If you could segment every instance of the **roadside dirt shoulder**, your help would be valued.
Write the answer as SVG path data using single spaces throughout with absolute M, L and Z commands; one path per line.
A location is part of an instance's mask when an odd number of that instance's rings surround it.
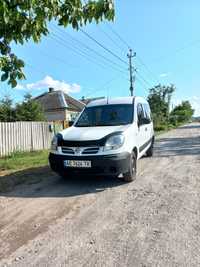
M 41 183 L 29 185 L 20 185 L 14 191 L 4 194 L 0 194 L 0 266 L 8 265 L 14 266 L 110 266 L 200 266 L 200 171 L 200 124 L 190 124 L 160 136 L 155 145 L 155 155 L 152 159 L 144 158 L 139 161 L 139 174 L 137 179 L 134 183 L 125 184 L 115 179 L 96 178 L 74 179 L 63 181 L 57 176 L 47 171 L 45 175 L 50 177 Z

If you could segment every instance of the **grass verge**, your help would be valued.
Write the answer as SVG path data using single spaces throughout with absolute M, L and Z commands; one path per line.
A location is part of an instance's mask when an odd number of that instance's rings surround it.
M 10 155 L 3 158 L 0 158 L 0 172 L 3 171 L 16 171 L 25 169 L 30 168 L 39 167 L 44 166 L 48 164 L 48 155 L 49 151 L 47 150 L 42 150 L 44 151 L 23 152 L 17 152 L 13 153 Z
M 16 185 L 24 183 L 32 184 L 40 182 L 43 178 L 48 172 L 49 170 L 47 166 L 48 162 L 48 156 L 49 150 L 43 150 L 45 151 L 23 152 L 17 152 L 13 153 L 9 156 L 0 159 L 0 192 L 5 192 L 13 190 Z

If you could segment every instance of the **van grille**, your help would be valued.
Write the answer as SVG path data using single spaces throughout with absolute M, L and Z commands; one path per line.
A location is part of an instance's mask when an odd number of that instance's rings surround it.
M 71 148 L 66 147 L 62 147 L 62 152 L 66 154 L 69 154 L 74 155 L 75 153 L 73 149 Z
M 87 148 L 83 150 L 82 154 L 97 154 L 99 151 L 99 147 L 90 147 L 92 148 Z
M 64 147 L 64 146 L 60 149 L 62 149 L 62 153 L 70 155 L 88 155 L 97 154 L 99 151 L 99 147 L 87 147 L 85 148 L 81 147 L 72 147 L 74 148 L 68 147 Z M 77 148 L 78 148 L 78 152 L 77 153 Z

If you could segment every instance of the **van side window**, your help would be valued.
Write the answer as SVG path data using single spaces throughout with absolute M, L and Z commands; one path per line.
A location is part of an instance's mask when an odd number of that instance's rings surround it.
M 149 120 L 151 121 L 151 112 L 148 104 L 143 104 L 143 108 L 145 113 L 145 117 Z
M 137 107 L 137 113 L 138 121 L 140 121 L 145 117 L 144 112 L 142 105 L 143 104 L 138 104 Z

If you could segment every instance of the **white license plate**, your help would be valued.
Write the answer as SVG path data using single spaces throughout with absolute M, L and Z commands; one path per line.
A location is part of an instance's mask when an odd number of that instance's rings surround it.
M 83 168 L 91 168 L 91 161 L 87 161 L 75 160 L 65 160 L 64 162 L 64 166 L 67 167 Z

